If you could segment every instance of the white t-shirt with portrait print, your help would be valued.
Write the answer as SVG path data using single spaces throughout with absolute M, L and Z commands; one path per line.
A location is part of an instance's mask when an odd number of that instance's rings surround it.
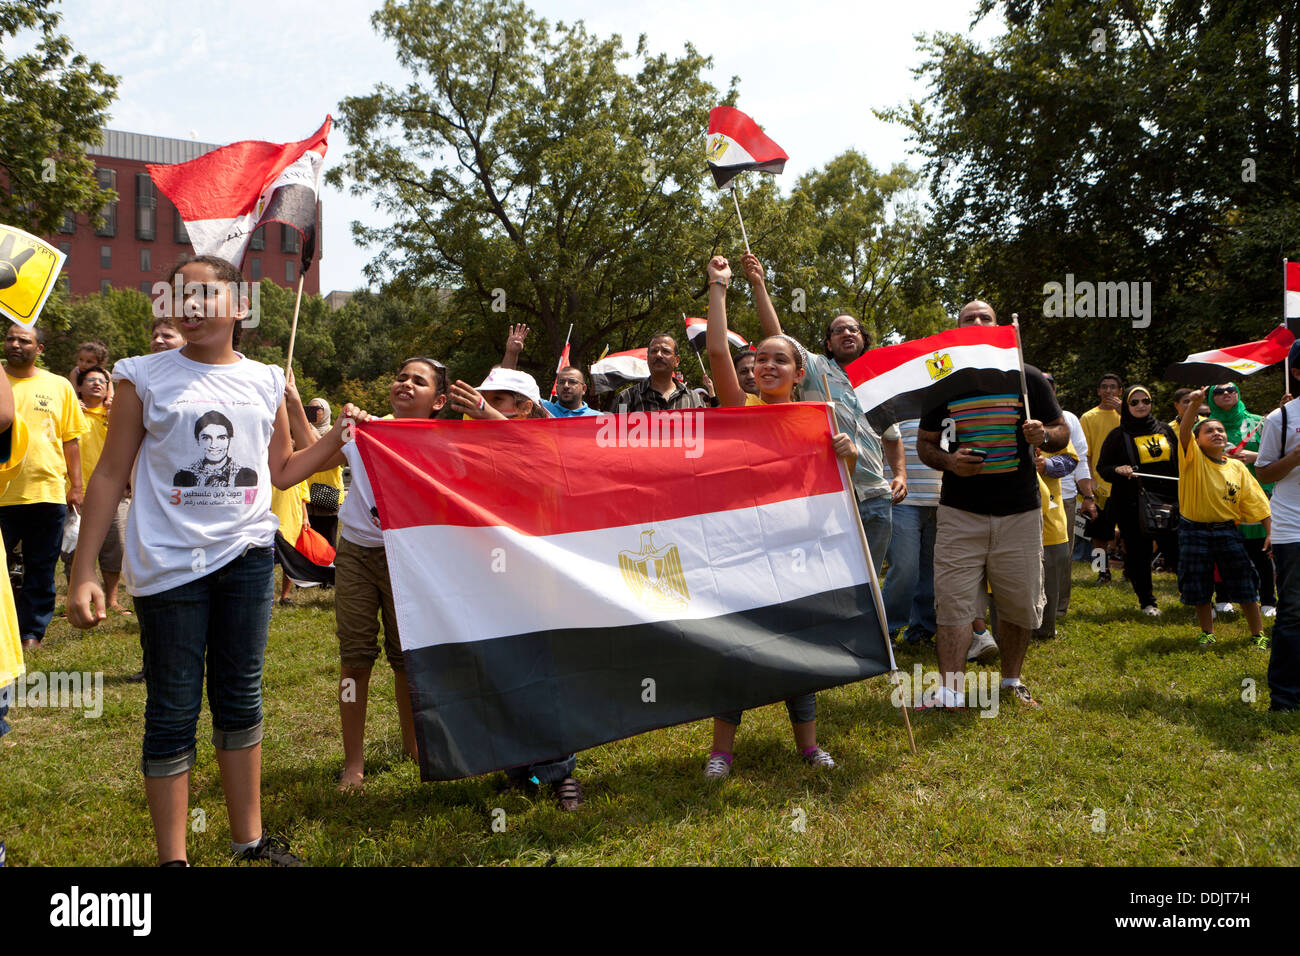
M 282 370 L 242 357 L 233 364 L 213 365 L 192 361 L 176 350 L 122 359 L 114 364 L 113 381 L 132 383 L 143 406 L 144 437 L 132 476 L 133 497 L 126 530 L 123 578 L 132 596 L 146 596 L 173 589 L 217 570 L 242 555 L 248 547 L 271 547 L 279 523 L 270 509 L 272 487 L 269 476 L 268 451 L 277 411 L 283 400 L 285 384 Z

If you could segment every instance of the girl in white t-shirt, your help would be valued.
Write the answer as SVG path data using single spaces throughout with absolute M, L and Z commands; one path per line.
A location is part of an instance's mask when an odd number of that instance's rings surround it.
M 75 626 L 89 629 L 105 618 L 104 596 L 93 565 L 129 478 L 134 495 L 126 530 L 124 575 L 140 625 L 147 691 L 142 769 L 161 865 L 186 863 L 190 770 L 196 759 L 196 725 L 203 698 L 205 671 L 216 753 L 230 821 L 232 851 L 237 860 L 268 860 L 275 865 L 299 865 L 282 841 L 270 839 L 262 829 L 260 795 L 262 721 L 261 679 L 273 593 L 272 544 L 278 521 L 270 511 L 271 486 L 290 488 L 283 476 L 293 457 L 289 432 L 302 448 L 316 442 L 294 389 L 286 390 L 283 372 L 235 352 L 241 322 L 249 312 L 238 269 L 220 258 L 205 256 L 182 262 L 173 273 L 184 281 L 184 311 L 177 321 L 187 342 L 183 348 L 117 361 L 112 378 L 118 383 L 103 452 L 86 493 L 80 540 L 70 577 L 67 615 Z
M 364 778 L 364 733 L 370 675 L 379 653 L 377 638 L 382 617 L 384 650 L 394 675 L 394 688 L 405 753 L 413 759 L 418 759 L 410 692 L 405 673 L 387 559 L 371 486 L 355 442 L 345 441 L 345 420 L 365 421 L 372 416 L 348 403 L 333 430 L 288 471 L 291 476 L 306 477 L 348 463 L 353 481 L 339 513 L 339 540 L 335 560 L 335 612 L 340 651 L 340 708 L 345 764 L 338 780 L 341 791 L 361 786 Z M 403 361 L 390 388 L 389 400 L 395 418 L 433 418 L 447 401 L 447 373 L 441 362 L 420 356 Z

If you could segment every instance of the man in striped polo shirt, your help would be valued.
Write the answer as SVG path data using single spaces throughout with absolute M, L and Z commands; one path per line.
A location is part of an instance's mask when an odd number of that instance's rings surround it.
M 963 707 L 965 702 L 962 686 L 966 655 L 972 640 L 971 624 L 983 608 L 985 578 L 991 588 L 997 613 L 1004 690 L 1010 690 L 1018 701 L 1033 708 L 1039 705 L 1019 677 L 1031 632 L 1041 624 L 1045 601 L 1042 562 L 1042 518 L 1033 449 L 1040 446 L 1046 454 L 1063 449 L 1070 435 L 1052 390 L 1037 368 L 1024 366 L 1031 419 L 1020 394 L 969 394 L 923 410 L 917 434 L 917 449 L 921 461 L 943 473 L 936 527 L 935 561 L 937 649 L 944 685 L 934 690 L 926 704 L 939 707 Z M 996 314 L 989 304 L 978 300 L 966 304 L 959 313 L 958 326 L 997 325 Z M 940 446 L 946 438 L 951 452 Z

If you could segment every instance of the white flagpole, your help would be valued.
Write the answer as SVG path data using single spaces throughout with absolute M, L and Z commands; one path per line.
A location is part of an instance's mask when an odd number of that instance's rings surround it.
M 286 369 L 286 376 L 290 373 L 296 336 L 296 328 L 298 323 L 305 273 L 301 271 L 298 283 L 296 302 L 292 320 L 290 338 L 287 352 Z
M 1027 381 L 1024 369 L 1023 353 L 1018 323 L 1018 313 L 1012 313 L 1012 325 L 1014 330 L 1022 388 L 1022 396 L 1024 403 L 1026 420 L 1032 419 L 1027 392 Z
M 747 234 L 738 202 L 737 195 L 737 189 L 734 183 L 729 187 L 733 198 L 738 217 L 746 252 L 750 252 Z
M 870 576 L 873 597 L 881 630 L 888 656 L 891 676 L 899 674 L 888 630 L 887 616 L 884 608 L 879 579 L 875 569 L 865 531 L 860 519 L 853 522 L 858 529 L 860 542 Z M 851 477 L 844 459 L 839 458 L 844 493 L 856 519 L 858 510 Z M 904 695 L 901 709 L 911 754 L 918 755 L 907 706 L 906 695 Z M 827 401 L 826 408 L 831 433 L 835 434 L 837 430 L 833 402 Z M 822 379 L 824 394 L 830 395 L 828 381 L 823 374 Z

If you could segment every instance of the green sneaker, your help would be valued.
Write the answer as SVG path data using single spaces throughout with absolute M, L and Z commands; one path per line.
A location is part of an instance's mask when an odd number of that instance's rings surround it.
M 1212 633 L 1204 632 L 1200 635 L 1199 644 L 1201 647 L 1205 647 L 1216 642 L 1215 636 Z
M 1253 636 L 1254 646 L 1259 649 L 1266 650 L 1270 649 L 1271 645 L 1271 636 L 1262 633 Z

